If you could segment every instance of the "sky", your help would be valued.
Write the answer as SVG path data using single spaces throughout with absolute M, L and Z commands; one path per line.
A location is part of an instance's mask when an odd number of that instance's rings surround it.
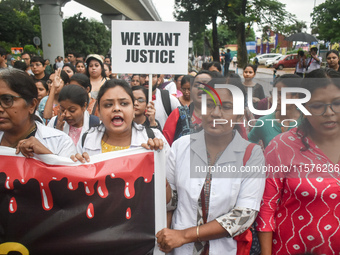
M 306 21 L 308 27 L 310 27 L 311 20 L 310 14 L 313 10 L 314 4 L 318 5 L 326 1 L 324 0 L 282 0 L 279 2 L 286 4 L 286 10 L 296 15 L 298 20 Z M 82 12 L 85 17 L 89 18 L 93 18 L 101 22 L 101 14 L 94 11 L 74 1 L 70 1 L 62 9 L 65 18 L 72 16 L 77 13 Z M 163 21 L 174 21 L 173 15 L 174 5 L 174 0 L 152 0 L 153 3 Z M 307 31 L 310 32 L 310 30 Z

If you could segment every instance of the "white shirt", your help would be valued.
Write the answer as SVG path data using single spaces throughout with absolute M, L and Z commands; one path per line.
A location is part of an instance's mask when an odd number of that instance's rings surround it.
M 102 153 L 102 148 L 101 143 L 105 128 L 103 126 L 99 126 L 101 127 L 91 128 L 89 131 L 84 142 L 84 144 L 82 147 L 82 136 L 77 145 L 77 152 L 81 154 L 87 152 L 91 156 L 96 155 Z M 132 132 L 131 143 L 130 148 L 137 147 L 141 147 L 141 143 L 147 143 L 149 138 L 146 131 L 144 126 L 139 124 L 133 123 Z M 163 150 L 165 150 L 165 155 L 168 155 L 170 148 L 165 138 L 162 134 L 158 129 L 152 129 L 153 133 L 154 131 L 155 138 L 159 138 L 163 140 L 164 145 L 163 146 Z
M 303 66 L 303 59 L 302 58 L 297 62 L 296 67 L 296 72 L 299 73 L 304 73 L 305 72 L 305 68 Z M 300 69 L 299 64 L 301 61 L 301 66 L 302 66 Z
M 172 81 L 164 87 L 164 89 L 169 91 L 170 95 L 176 95 L 177 93 L 177 87 L 175 82 Z
M 84 113 L 84 117 L 83 124 L 80 136 L 78 143 L 81 141 L 81 138 L 86 131 L 89 130 L 90 127 L 89 126 L 90 123 L 89 122 L 90 116 L 87 110 L 85 110 Z M 63 128 L 63 132 L 69 135 L 69 132 L 70 128 L 69 124 L 65 121 Z M 47 125 L 49 127 L 54 128 L 55 118 L 56 120 L 57 116 L 54 116 Z
M 306 68 L 306 73 L 309 73 L 314 70 L 319 69 L 320 69 L 322 61 L 322 57 L 318 56 L 319 60 L 320 61 L 316 61 L 313 57 L 307 58 L 306 63 L 307 67 Z
M 156 92 L 156 100 L 154 101 L 155 105 L 155 111 L 156 109 L 155 117 L 159 122 L 161 126 L 162 130 L 168 117 L 168 116 L 164 108 L 164 106 L 163 104 L 160 90 L 157 87 Z M 170 94 L 170 98 L 171 110 L 172 111 L 181 105 L 177 98 Z
M 197 167 L 208 165 L 206 148 L 203 130 L 198 133 L 181 137 L 173 143 L 167 163 L 167 178 L 172 188 L 178 192 L 178 203 L 172 219 L 172 229 L 186 229 L 197 225 L 197 217 L 198 199 L 205 181 L 206 173 L 195 173 Z M 212 172 L 212 178 L 210 196 L 208 222 L 212 221 L 218 217 L 227 213 L 233 208 L 237 206 L 253 209 L 259 211 L 261 201 L 265 185 L 265 178 L 263 173 L 237 173 L 234 178 L 226 178 L 226 176 L 231 177 L 229 173 L 220 173 Z M 243 159 L 245 151 L 249 143 L 240 136 L 238 132 L 235 132 L 235 136 L 216 163 L 215 166 L 235 166 L 238 170 L 243 164 Z M 222 254 L 235 255 L 237 250 L 237 242 L 231 238 L 221 238 L 210 241 L 209 255 L 218 255 Z M 256 145 L 246 166 L 265 166 L 264 156 L 260 147 Z M 178 248 L 174 249 L 173 254 L 188 255 L 193 253 L 193 247 L 194 243 L 190 243 Z
M 37 126 L 35 137 L 40 142 L 55 155 L 66 157 L 70 158 L 70 155 L 75 155 L 76 151 L 76 148 L 72 140 L 69 136 L 62 132 L 58 130 L 48 127 L 47 127 L 42 124 L 38 122 L 35 122 Z M 0 142 L 1 140 L 4 132 L 0 130 Z

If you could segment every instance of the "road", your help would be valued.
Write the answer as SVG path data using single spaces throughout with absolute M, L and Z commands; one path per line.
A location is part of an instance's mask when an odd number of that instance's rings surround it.
M 274 68 L 267 68 L 264 66 L 260 65 L 257 70 L 257 71 L 256 75 L 253 81 L 262 85 L 266 96 L 269 96 L 269 93 L 272 89 L 273 85 L 273 78 L 274 80 L 273 74 Z M 277 70 L 277 71 L 276 75 L 282 75 L 288 73 L 294 73 L 294 69 L 290 68 L 289 68 L 281 70 Z M 233 65 L 231 63 L 230 68 L 230 70 L 234 71 L 241 76 L 242 80 L 243 80 L 243 69 L 231 66 Z

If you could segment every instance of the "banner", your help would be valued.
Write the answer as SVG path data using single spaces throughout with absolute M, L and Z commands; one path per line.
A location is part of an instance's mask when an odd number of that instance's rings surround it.
M 14 156 L 14 149 L 0 146 L 0 254 L 6 254 L 10 251 L 17 251 L 24 255 L 57 254 L 85 254 L 132 254 L 151 254 L 155 245 L 155 233 L 166 226 L 164 152 L 153 152 L 140 148 L 102 154 L 91 157 L 91 162 L 86 164 L 74 163 L 69 159 L 52 155 L 38 155 L 39 159 L 28 159 L 21 156 Z M 161 254 L 156 245 L 155 254 Z
M 145 21 L 120 21 L 112 20 L 112 72 L 117 73 L 155 74 L 187 74 L 188 70 L 188 66 L 189 22 L 167 22 Z

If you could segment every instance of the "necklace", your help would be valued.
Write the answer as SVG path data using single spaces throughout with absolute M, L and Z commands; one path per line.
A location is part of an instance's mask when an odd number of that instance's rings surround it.
M 22 136 L 23 138 L 18 139 L 18 141 L 13 144 L 12 142 L 12 144 L 8 143 L 7 147 L 15 148 L 20 140 L 27 139 L 32 136 L 36 136 L 35 135 L 37 128 L 36 124 L 34 124 L 34 126 L 28 131 L 27 135 Z M 2 142 L 7 139 L 4 138 L 4 136 L 0 143 L 0 145 L 4 143 Z
M 28 135 L 24 138 L 27 139 L 32 136 L 36 136 L 35 135 L 37 128 L 36 123 L 33 128 L 30 130 L 28 134 Z

